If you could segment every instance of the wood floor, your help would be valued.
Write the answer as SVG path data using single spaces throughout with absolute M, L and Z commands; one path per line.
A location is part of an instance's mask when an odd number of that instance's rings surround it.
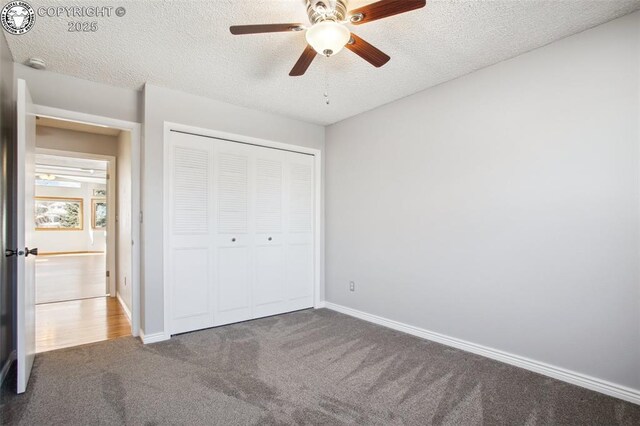
M 110 297 L 99 297 L 97 298 L 85 299 L 36 305 L 36 353 L 101 341 L 131 335 L 130 323 L 124 311 L 117 299 Z
M 130 335 L 130 324 L 124 310 L 116 298 L 106 296 L 105 261 L 105 254 L 84 254 L 80 255 L 67 255 L 39 256 L 36 265 L 36 353 L 111 339 Z
M 84 254 L 49 255 L 40 255 L 36 260 L 36 300 L 37 304 L 104 296 L 107 294 L 106 264 L 106 258 L 104 253 L 86 253 Z

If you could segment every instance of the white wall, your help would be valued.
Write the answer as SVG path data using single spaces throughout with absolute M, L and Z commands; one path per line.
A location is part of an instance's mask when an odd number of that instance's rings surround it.
M 15 78 L 24 79 L 28 84 L 34 103 L 41 105 L 90 114 L 135 122 L 141 122 L 141 92 L 107 85 L 47 71 L 37 70 L 14 62 L 14 70 Z
M 639 175 L 640 13 L 636 13 L 328 127 L 326 143 L 326 297 L 328 301 L 468 341 L 516 354 L 640 390 Z M 348 280 L 356 281 L 356 292 L 348 292 Z
M 141 297 L 143 308 L 142 327 L 146 335 L 162 332 L 164 327 L 162 250 L 163 244 L 163 134 L 165 121 L 194 126 L 247 136 L 324 150 L 324 127 L 272 114 L 244 108 L 181 92 L 146 84 L 144 94 L 144 110 L 143 189 L 143 250 L 142 257 L 143 287 Z
M 106 248 L 106 230 L 93 230 L 91 224 L 91 200 L 94 198 L 102 198 L 93 196 L 93 189 L 106 189 L 106 184 L 82 183 L 81 188 L 52 187 L 40 186 L 36 186 L 35 195 L 39 197 L 83 198 L 83 230 L 67 230 L 63 231 L 51 230 L 37 230 L 34 234 L 34 246 L 38 248 L 40 253 L 83 252 L 105 252 Z
M 15 77 L 26 79 L 36 104 L 136 122 L 144 121 L 143 136 L 142 185 L 144 222 L 142 226 L 143 238 L 141 261 L 141 325 L 147 335 L 163 331 L 162 231 L 163 124 L 168 121 L 259 138 L 323 149 L 324 145 L 324 127 L 272 114 L 240 107 L 193 95 L 149 85 L 145 86 L 144 94 L 131 90 L 119 88 L 45 71 L 38 71 L 19 64 L 14 64 Z
M 131 232 L 132 228 L 131 205 L 131 136 L 130 132 L 122 131 L 118 138 L 117 163 L 117 263 L 116 291 L 131 313 L 132 307 L 132 297 L 131 284 L 132 266 L 131 261 L 132 249 L 131 245 L 132 237 Z

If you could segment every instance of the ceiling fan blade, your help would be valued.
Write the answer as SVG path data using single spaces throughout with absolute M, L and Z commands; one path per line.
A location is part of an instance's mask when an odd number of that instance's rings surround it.
M 347 43 L 345 47 L 358 55 L 376 67 L 380 67 L 385 64 L 390 60 L 390 57 L 372 45 L 352 33 L 351 34 L 351 40 Z
M 414 10 L 424 7 L 426 4 L 426 0 L 382 0 L 354 10 L 349 13 L 351 17 L 351 23 L 358 25 L 370 22 Z
M 307 46 L 298 60 L 288 75 L 292 76 L 300 76 L 304 74 L 317 54 L 317 53 L 309 44 Z
M 287 23 L 283 24 L 268 24 L 248 25 L 230 26 L 230 32 L 235 35 L 241 35 L 263 33 L 279 32 L 298 31 L 304 28 L 303 24 L 297 23 Z

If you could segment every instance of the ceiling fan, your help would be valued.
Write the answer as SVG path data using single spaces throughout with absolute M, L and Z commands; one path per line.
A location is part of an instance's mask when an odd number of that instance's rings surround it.
M 308 17 L 312 25 L 308 27 L 301 23 L 270 24 L 230 26 L 231 34 L 238 35 L 278 32 L 297 32 L 306 31 L 305 37 L 308 44 L 289 74 L 291 76 L 300 76 L 304 74 L 317 54 L 329 57 L 336 54 L 345 47 L 358 55 L 376 67 L 380 67 L 390 60 L 389 56 L 351 32 L 345 25 L 349 23 L 359 25 L 424 7 L 427 0 L 383 0 L 352 10 L 348 12 L 348 0 L 306 0 Z

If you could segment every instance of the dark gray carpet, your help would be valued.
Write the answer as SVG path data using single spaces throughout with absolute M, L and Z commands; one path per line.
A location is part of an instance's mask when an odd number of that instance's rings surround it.
M 279 424 L 370 424 L 374 425 L 429 424 L 470 425 L 479 424 L 530 425 L 572 424 L 587 425 L 640 424 L 640 407 L 530 372 L 368 323 L 327 310 L 309 310 L 177 336 L 170 341 L 144 346 L 131 337 L 38 355 L 28 393 L 18 396 L 4 391 L 2 397 L 2 421 L 6 424 L 148 424 L 274 425 Z

